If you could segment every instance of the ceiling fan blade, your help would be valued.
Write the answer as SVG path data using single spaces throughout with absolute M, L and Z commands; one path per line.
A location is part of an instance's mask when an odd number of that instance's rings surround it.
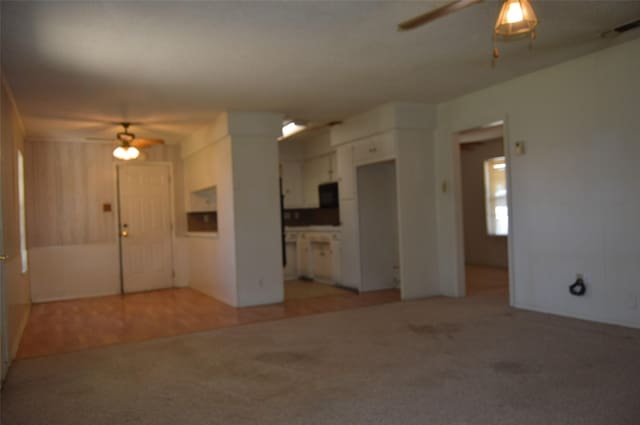
M 448 15 L 480 2 L 481 0 L 455 0 L 433 10 L 403 22 L 398 25 L 398 31 L 405 31 L 417 28 L 430 22 Z
M 165 144 L 164 140 L 160 139 L 151 139 L 135 138 L 131 143 L 131 145 L 135 147 L 140 149 L 149 147 L 158 144 Z

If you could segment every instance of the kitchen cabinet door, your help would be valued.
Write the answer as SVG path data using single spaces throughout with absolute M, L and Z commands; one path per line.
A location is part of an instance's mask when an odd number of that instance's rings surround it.
M 334 153 L 329 154 L 309 159 L 304 162 L 303 170 L 304 204 L 306 208 L 315 208 L 319 207 L 319 201 L 318 186 L 321 184 L 336 181 L 337 158 Z
M 336 152 L 332 152 L 328 157 L 328 171 L 327 182 L 334 182 L 338 180 L 337 175 L 337 154 Z
M 303 197 L 303 180 L 302 163 L 298 161 L 291 162 L 282 162 L 282 172 L 281 176 L 282 180 L 282 188 L 284 196 L 284 207 L 288 209 L 293 208 L 300 208 L 304 206 Z
M 298 237 L 296 251 L 297 249 L 297 265 L 298 269 L 297 272 L 299 276 L 310 278 L 311 276 L 309 264 L 309 243 L 308 238 L 306 233 L 301 233 Z
M 355 166 L 395 159 L 395 146 L 393 136 L 390 134 L 382 134 L 367 138 L 367 139 L 354 143 L 353 160 Z
M 337 178 L 339 186 L 339 196 L 341 200 L 347 199 L 354 199 L 355 193 L 355 170 L 353 162 L 353 144 L 347 144 L 339 147 L 336 153 L 336 164 Z
M 208 188 L 213 187 L 215 183 L 215 152 L 213 146 L 209 146 L 190 156 L 184 160 L 184 177 L 185 199 L 187 212 L 197 208 L 197 205 L 191 205 L 191 193 Z
M 310 243 L 310 247 L 313 279 L 320 282 L 327 283 L 332 283 L 332 259 L 330 247 L 330 242 L 318 242 L 314 241 Z
M 318 183 L 319 180 L 315 172 L 315 163 L 311 160 L 305 160 L 303 168 L 303 192 L 304 208 L 316 208 L 319 206 Z
M 298 270 L 297 241 L 287 241 L 285 246 L 286 248 L 287 263 L 284 269 L 284 278 L 288 280 L 297 279 L 299 275 Z
M 339 236 L 335 233 L 332 237 L 331 250 L 330 249 L 331 259 L 331 272 L 332 276 L 331 279 L 334 284 L 338 284 L 342 283 L 341 272 L 341 244 Z
M 344 200 L 340 206 L 341 233 L 340 266 L 340 284 L 356 289 L 360 289 L 361 278 L 360 261 L 360 251 L 357 204 L 356 200 Z

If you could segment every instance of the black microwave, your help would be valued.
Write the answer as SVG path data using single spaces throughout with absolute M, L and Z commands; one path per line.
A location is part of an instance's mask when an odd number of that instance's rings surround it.
M 318 185 L 319 195 L 319 204 L 320 208 L 339 208 L 339 200 L 338 185 L 337 181 L 332 183 L 327 183 Z

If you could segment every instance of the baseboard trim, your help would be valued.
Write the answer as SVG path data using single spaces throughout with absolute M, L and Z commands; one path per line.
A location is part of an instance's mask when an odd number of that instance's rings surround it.
M 14 339 L 15 340 L 11 342 L 10 357 L 11 362 L 15 358 L 17 353 L 26 327 L 31 313 L 31 304 L 29 304 L 27 311 L 24 315 L 20 323 L 19 330 Z
M 106 292 L 79 296 L 75 295 L 56 297 L 49 297 L 34 299 L 32 299 L 32 303 L 36 304 L 52 302 L 74 300 L 81 299 L 96 298 L 100 297 L 116 295 L 120 295 L 120 291 L 108 291 Z
M 592 322 L 605 324 L 625 327 L 635 329 L 640 329 L 640 323 L 629 322 L 612 319 L 576 314 L 566 314 L 548 309 L 531 305 L 514 303 L 513 307 L 515 308 L 547 314 L 574 319 L 577 319 Z

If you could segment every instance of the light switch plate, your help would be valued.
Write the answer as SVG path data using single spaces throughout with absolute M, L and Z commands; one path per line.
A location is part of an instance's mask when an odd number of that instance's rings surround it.
M 515 154 L 518 155 L 524 155 L 526 152 L 525 146 L 525 142 L 523 141 L 518 141 L 516 142 L 515 143 Z

